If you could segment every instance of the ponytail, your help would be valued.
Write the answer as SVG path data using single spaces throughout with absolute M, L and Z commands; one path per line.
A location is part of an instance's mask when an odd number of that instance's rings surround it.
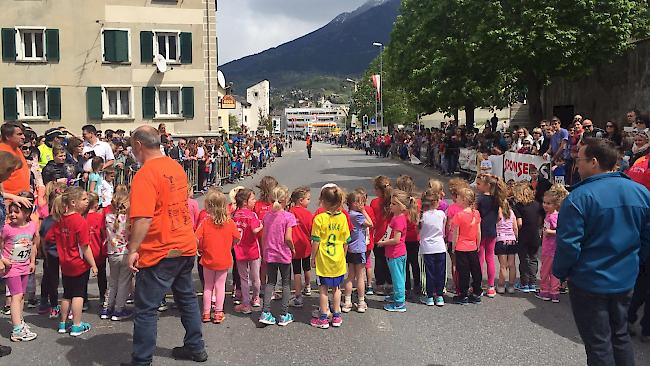
M 272 209 L 274 212 L 281 211 L 283 208 L 282 202 L 286 204 L 289 196 L 287 186 L 279 185 L 272 189 L 271 196 L 273 200 L 273 204 Z
M 53 200 L 53 201 L 50 208 L 50 213 L 55 220 L 56 221 L 60 221 L 64 215 L 66 211 L 66 207 L 63 202 L 63 196 L 61 195 L 57 195 Z

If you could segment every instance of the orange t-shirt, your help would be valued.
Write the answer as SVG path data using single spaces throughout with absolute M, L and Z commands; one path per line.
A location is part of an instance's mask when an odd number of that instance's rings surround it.
M 199 225 L 196 231 L 196 236 L 199 241 L 199 248 L 201 251 L 201 265 L 211 270 L 218 271 L 229 270 L 232 266 L 232 256 L 231 251 L 234 239 L 241 239 L 241 235 L 234 221 L 229 217 L 223 225 L 216 225 L 211 217 L 207 216 Z
M 22 167 L 14 171 L 8 179 L 2 183 L 3 188 L 5 192 L 16 195 L 22 192 L 30 192 L 30 171 L 26 160 L 20 149 L 12 149 L 12 147 L 5 143 L 0 143 L 0 151 L 6 151 L 18 157 L 22 163 Z
M 168 157 L 163 156 L 146 161 L 142 167 L 133 178 L 131 185 L 130 202 L 130 218 L 152 218 L 151 225 L 138 251 L 140 255 L 138 267 L 143 268 L 154 266 L 161 260 L 167 257 L 192 256 L 196 255 L 197 245 L 193 230 L 193 223 L 189 213 L 187 176 L 180 164 Z
M 452 220 L 452 225 L 458 228 L 458 239 L 455 248 L 456 251 L 469 252 L 478 250 L 478 233 L 480 226 L 481 219 L 478 210 L 472 210 L 472 212 L 467 212 L 463 210 L 457 213 Z

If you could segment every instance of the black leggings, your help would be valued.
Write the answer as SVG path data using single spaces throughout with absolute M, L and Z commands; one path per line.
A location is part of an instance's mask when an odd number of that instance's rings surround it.
M 105 258 L 103 262 L 97 261 L 97 270 L 98 268 L 97 277 L 97 281 L 99 292 L 99 297 L 100 303 L 104 304 L 107 287 L 107 283 L 106 262 Z M 84 302 L 88 302 L 88 296 L 87 285 L 86 287 L 84 298 Z
M 390 275 L 388 267 L 387 260 L 385 256 L 385 248 L 376 246 L 373 250 L 375 255 L 375 267 L 374 271 L 375 277 L 375 281 L 377 286 L 381 286 L 387 284 L 392 284 L 392 279 Z
M 58 305 L 58 289 L 60 281 L 59 264 L 59 260 L 58 256 L 54 256 L 46 252 L 45 255 L 45 259 L 43 262 L 43 277 L 41 281 L 41 304 L 45 304 L 49 298 L 49 307 L 54 307 Z
M 419 263 L 419 242 L 406 242 L 407 255 L 405 283 L 405 289 L 410 291 L 412 289 L 417 292 L 421 292 L 421 271 Z M 413 286 L 411 286 L 411 275 L 413 282 Z
M 481 284 L 482 280 L 482 273 L 479 260 L 478 252 L 476 251 L 467 252 L 461 251 L 455 251 L 456 267 L 459 279 L 459 295 L 464 297 L 467 296 L 470 283 L 470 274 L 471 276 L 471 282 L 474 295 L 479 296 L 482 292 Z

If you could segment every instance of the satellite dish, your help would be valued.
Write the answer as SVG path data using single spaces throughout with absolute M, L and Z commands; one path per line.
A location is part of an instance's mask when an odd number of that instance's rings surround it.
M 156 54 L 154 57 L 154 63 L 156 64 L 157 70 L 158 72 L 163 73 L 167 71 L 167 61 L 164 56 L 160 55 L 161 54 Z
M 226 87 L 226 82 L 224 74 L 219 69 L 218 74 L 218 83 L 221 88 L 225 89 Z

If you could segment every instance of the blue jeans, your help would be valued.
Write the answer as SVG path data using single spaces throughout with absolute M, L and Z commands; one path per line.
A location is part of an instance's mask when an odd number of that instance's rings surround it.
M 397 258 L 387 258 L 388 265 L 393 285 L 393 299 L 395 303 L 400 305 L 405 303 L 405 292 L 406 270 L 406 261 L 407 255 L 402 256 Z
M 435 296 L 443 296 L 443 291 L 446 278 L 446 258 L 447 252 L 432 254 L 424 254 L 422 255 L 425 266 L 426 278 L 426 293 L 427 297 L 431 298 Z
M 202 335 L 200 311 L 192 280 L 192 273 L 195 256 L 189 257 L 169 258 L 161 260 L 156 266 L 141 269 L 136 275 L 135 302 L 135 309 L 132 362 L 133 365 L 151 365 L 156 344 L 158 312 L 157 311 L 160 301 L 171 288 L 174 299 L 181 313 L 181 321 L 185 329 L 184 346 L 196 353 L 202 352 L 205 348 Z

